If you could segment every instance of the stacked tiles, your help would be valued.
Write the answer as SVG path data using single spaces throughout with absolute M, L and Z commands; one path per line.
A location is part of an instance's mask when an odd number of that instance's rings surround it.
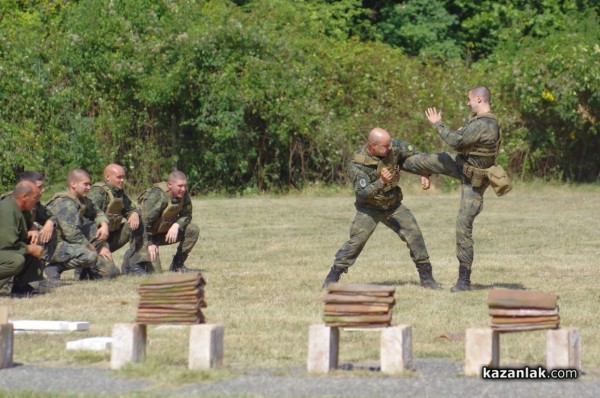
M 503 332 L 545 329 L 555 329 L 559 327 L 559 309 L 557 303 L 558 295 L 538 292 L 531 292 L 519 290 L 505 289 L 492 289 L 488 295 L 488 300 L 489 314 L 492 318 L 491 323 L 491 328 Z
M 143 324 L 196 324 L 205 323 L 205 318 L 200 309 L 207 306 L 204 299 L 204 287 L 206 283 L 200 272 L 184 274 L 177 274 L 146 279 L 141 282 L 138 291 L 140 298 L 135 322 Z
M 395 287 L 374 285 L 330 283 L 324 298 L 324 321 L 327 326 L 334 327 L 363 327 L 367 328 L 386 327 L 391 325 L 392 309 L 395 303 L 394 295 L 395 291 Z

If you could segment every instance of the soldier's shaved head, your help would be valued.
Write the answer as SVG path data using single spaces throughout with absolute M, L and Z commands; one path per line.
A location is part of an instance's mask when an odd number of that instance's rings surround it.
M 474 88 L 469 91 L 476 96 L 477 96 L 481 97 L 482 101 L 486 103 L 490 103 L 491 99 L 491 93 L 489 89 L 485 86 L 478 86 Z
M 385 144 L 389 142 L 391 138 L 390 134 L 385 130 L 381 128 L 377 127 L 371 130 L 368 136 L 368 140 L 373 143 L 378 144 Z
M 182 181 L 187 180 L 187 179 L 186 175 L 182 172 L 178 170 L 175 170 L 170 173 L 168 178 L 168 182 Z
M 81 181 L 85 179 L 90 179 L 90 176 L 88 172 L 83 169 L 79 168 L 71 170 L 68 174 L 68 182 L 71 183 L 75 183 Z
M 122 166 L 118 164 L 113 163 L 111 164 L 110 164 L 105 167 L 103 175 L 105 179 L 110 175 L 114 175 L 125 174 L 125 170 Z
M 104 174 L 103 177 L 105 182 L 110 185 L 114 187 L 119 189 L 123 189 L 124 182 L 125 178 L 125 169 L 120 165 L 112 163 L 106 166 L 104 170 Z
M 382 128 L 377 127 L 372 129 L 369 133 L 368 138 L 368 143 L 367 150 L 371 155 L 379 157 L 385 157 L 388 153 L 391 148 L 391 135 L 387 131 Z

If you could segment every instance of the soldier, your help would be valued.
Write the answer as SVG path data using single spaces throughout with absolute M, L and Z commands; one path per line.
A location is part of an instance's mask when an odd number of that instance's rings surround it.
M 57 221 L 58 233 L 58 241 L 50 259 L 51 264 L 45 268 L 47 279 L 58 280 L 62 272 L 68 269 L 89 268 L 93 269 L 93 277 L 113 277 L 118 275 L 119 271 L 114 264 L 110 251 L 105 243 L 109 235 L 108 218 L 86 197 L 91 187 L 91 180 L 89 175 L 84 169 L 75 169 L 68 173 L 68 189 L 53 196 L 47 205 Z
M 191 223 L 192 219 L 192 203 L 187 191 L 187 177 L 180 171 L 172 171 L 167 182 L 158 183 L 141 195 L 139 201 L 142 206 L 143 223 L 146 229 L 148 249 L 148 253 L 154 272 L 162 272 L 159 254 L 159 246 L 180 242 L 175 255 L 169 268 L 171 272 L 189 272 L 194 271 L 185 267 L 184 263 L 199 237 L 199 229 L 196 225 Z
M 25 213 L 29 212 L 34 208 L 40 197 L 40 192 L 33 182 L 27 181 L 20 181 L 15 187 L 11 195 L 0 202 L 0 289 L 13 277 L 27 271 L 27 268 L 31 266 L 33 258 L 42 258 L 44 248 L 36 243 L 31 243 L 28 234 L 29 230 L 25 216 Z M 27 292 L 33 293 L 33 288 Z
M 125 171 L 123 167 L 117 164 L 110 164 L 104 168 L 103 181 L 94 184 L 91 188 L 88 197 L 95 205 L 99 209 L 103 211 L 109 220 L 109 236 L 107 242 L 110 252 L 114 252 L 129 242 L 130 246 L 124 255 L 121 273 L 131 273 L 139 275 L 145 274 L 145 258 L 147 263 L 146 247 L 143 243 L 144 228 L 140 224 L 140 211 L 125 193 L 123 188 L 125 176 Z M 86 277 L 82 272 L 82 278 Z
M 461 181 L 461 197 L 459 210 L 456 223 L 456 251 L 459 264 L 458 279 L 451 291 L 455 292 L 472 290 L 470 277 L 474 254 L 472 233 L 474 220 L 483 208 L 483 195 L 489 183 L 485 169 L 495 164 L 500 144 L 500 129 L 498 121 L 492 113 L 490 104 L 491 96 L 490 90 L 484 86 L 477 86 L 467 92 L 467 103 L 473 116 L 460 130 L 453 131 L 444 125 L 441 113 L 434 108 L 428 108 L 425 113 L 428 120 L 437 130 L 442 139 L 460 153 L 451 153 L 445 152 L 429 154 L 419 154 L 409 158 L 405 163 L 406 167 L 417 173 L 437 173 L 450 176 Z
M 423 237 L 415 219 L 409 209 L 402 204 L 402 192 L 398 184 L 403 163 L 406 158 L 417 153 L 413 146 L 404 141 L 392 139 L 388 132 L 380 128 L 374 128 L 369 134 L 367 143 L 354 153 L 349 164 L 349 176 L 354 185 L 356 200 L 355 205 L 357 212 L 350 229 L 350 238 L 336 254 L 334 263 L 324 282 L 323 287 L 338 280 L 356 260 L 379 222 L 392 229 L 409 248 L 411 257 L 417 268 L 420 278 L 420 285 L 426 288 L 439 289 L 440 285 L 433 278 L 431 265 Z M 422 185 L 424 189 L 429 188 L 429 178 L 422 177 Z

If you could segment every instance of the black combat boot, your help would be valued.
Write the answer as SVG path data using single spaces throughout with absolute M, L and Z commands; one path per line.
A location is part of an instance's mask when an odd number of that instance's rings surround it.
M 148 275 L 146 263 L 140 263 L 138 264 L 128 265 L 127 272 L 128 275 L 143 276 Z
M 330 283 L 338 282 L 343 272 L 344 274 L 344 269 L 333 266 L 332 267 L 329 272 L 325 279 L 323 284 L 323 288 L 327 288 Z
M 466 266 L 461 264 L 459 267 L 459 276 L 457 281 L 455 285 L 451 288 L 451 292 L 470 291 L 471 289 L 471 283 L 470 279 L 471 269 Z
M 65 269 L 61 264 L 49 264 L 44 268 L 44 272 L 46 276 L 46 279 L 50 281 L 59 281 L 62 273 Z
M 440 284 L 436 282 L 432 274 L 432 267 L 430 263 L 427 263 L 416 266 L 420 277 L 420 286 L 430 289 L 438 290 L 442 288 Z
M 186 267 L 185 267 L 184 263 L 187 259 L 187 255 L 184 255 L 178 252 L 177 252 L 173 258 L 172 262 L 169 268 L 170 273 L 171 272 L 177 272 L 182 273 L 197 272 L 196 270 L 190 269 Z

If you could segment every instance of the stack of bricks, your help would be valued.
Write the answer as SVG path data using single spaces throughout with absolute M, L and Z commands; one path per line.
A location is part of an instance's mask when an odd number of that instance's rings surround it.
M 491 328 L 500 332 L 511 332 L 531 330 L 550 329 L 558 329 L 560 321 L 557 302 L 558 296 L 554 294 L 508 289 L 492 289 L 488 295 L 488 300 L 489 314 L 491 317 Z
M 369 328 L 386 327 L 391 325 L 392 315 L 392 310 L 395 303 L 394 293 L 396 288 L 388 286 L 332 283 L 328 287 L 324 299 L 324 321 L 327 326 L 332 327 L 360 327 Z
M 140 298 L 135 321 L 140 324 L 159 324 L 163 323 L 178 324 L 200 324 L 205 323 L 205 318 L 201 310 L 207 306 L 204 297 L 204 287 L 206 283 L 200 272 L 171 275 L 153 279 L 149 278 L 141 282 L 138 291 Z

